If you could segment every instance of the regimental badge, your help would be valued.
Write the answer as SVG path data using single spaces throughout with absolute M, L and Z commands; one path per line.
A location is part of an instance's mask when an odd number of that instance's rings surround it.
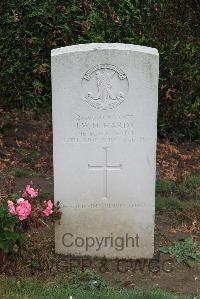
M 102 110 L 112 109 L 120 105 L 124 101 L 125 101 L 128 90 L 129 84 L 128 79 L 126 75 L 122 70 L 117 67 L 113 65 L 107 64 L 101 64 L 94 67 L 87 71 L 83 77 L 82 81 L 82 85 L 84 92 L 83 100 L 95 108 Z

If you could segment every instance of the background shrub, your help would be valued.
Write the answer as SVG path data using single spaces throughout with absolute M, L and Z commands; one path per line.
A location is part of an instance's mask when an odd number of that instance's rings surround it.
M 198 38 L 199 34 L 200 2 L 196 0 L 174 0 L 170 1 L 158 0 L 73 0 L 2 0 L 0 4 L 0 21 L 1 25 L 0 34 L 0 100 L 2 105 L 7 108 L 37 108 L 51 104 L 50 66 L 50 49 L 78 43 L 99 42 L 120 42 L 137 44 L 158 48 L 160 55 L 159 115 L 159 136 L 166 136 L 176 139 L 190 138 L 195 139 L 200 137 L 200 124 L 198 116 L 200 105 L 200 97 L 198 91 L 198 82 L 200 71 L 199 47 Z

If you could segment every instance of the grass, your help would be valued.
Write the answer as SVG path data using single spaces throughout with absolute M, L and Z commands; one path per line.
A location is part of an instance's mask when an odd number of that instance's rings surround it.
M 6 299 L 21 299 L 25 298 L 40 299 L 44 298 L 47 299 L 62 299 L 64 298 L 69 299 L 73 298 L 74 299 L 127 299 L 170 299 L 193 298 L 191 297 L 186 297 L 173 294 L 169 294 L 162 290 L 157 288 L 141 290 L 141 289 L 128 290 L 122 289 L 114 289 L 110 287 L 106 287 L 102 289 L 97 289 L 93 284 L 89 287 L 75 287 L 72 285 L 56 283 L 42 283 L 31 281 L 17 281 L 13 279 L 6 279 L 2 278 L 0 281 L 0 297 Z M 198 295 L 194 298 L 200 298 Z
M 21 148 L 17 148 L 16 151 L 20 154 L 21 158 L 22 161 L 26 163 L 29 163 L 31 161 L 36 161 L 34 160 L 40 157 L 41 157 L 41 153 L 39 151 L 27 149 L 28 148 L 19 147 Z
M 176 191 L 177 189 L 176 183 L 174 181 L 166 180 L 159 180 L 156 185 L 156 191 L 159 193 L 168 193 L 170 194 Z
M 188 176 L 184 177 L 182 182 L 178 185 L 178 191 L 182 194 L 190 194 L 194 197 L 192 198 L 197 197 L 195 198 L 200 199 L 200 175 L 198 176 L 194 176 Z
M 192 193 L 196 193 L 196 192 L 200 193 L 200 192 L 198 189 L 200 186 L 200 175 L 192 175 L 188 176 L 185 176 L 182 180 L 181 182 L 177 183 L 173 181 L 167 180 L 159 180 L 156 185 L 156 189 L 157 193 L 165 194 L 170 194 L 177 193 L 175 194 L 182 193 L 188 193 L 188 192 Z
M 155 208 L 156 212 L 173 211 L 196 211 L 196 212 L 199 211 L 200 213 L 200 201 L 196 200 L 186 200 L 188 201 L 181 200 L 175 196 L 163 197 L 165 196 L 157 196 L 155 202 Z
M 155 207 L 156 211 L 160 212 L 163 211 L 167 210 L 168 211 L 180 211 L 184 209 L 184 203 L 182 202 L 177 198 L 173 196 L 167 197 L 158 196 L 156 199 L 155 203 Z
M 167 180 L 159 180 L 156 185 L 156 211 L 160 212 L 161 211 L 169 210 L 170 211 L 174 210 L 175 211 L 179 211 L 188 209 L 190 210 L 194 210 L 198 209 L 200 212 L 200 176 L 196 175 L 191 176 L 185 176 L 182 181 L 178 183 L 173 181 Z
M 16 151 L 23 156 L 28 156 L 32 158 L 36 158 L 41 156 L 41 153 L 39 151 L 27 149 L 22 147 L 18 148 L 17 147 Z
M 26 177 L 30 178 L 37 177 L 42 177 L 43 175 L 43 174 L 33 171 L 29 169 L 19 168 L 14 168 L 12 172 L 14 176 L 19 177 Z

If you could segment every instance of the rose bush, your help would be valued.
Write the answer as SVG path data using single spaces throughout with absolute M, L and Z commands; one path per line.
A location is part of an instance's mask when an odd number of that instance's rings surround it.
M 27 240 L 27 231 L 32 227 L 39 227 L 55 221 L 56 220 L 60 219 L 61 214 L 59 210 L 59 202 L 54 205 L 51 199 L 45 200 L 41 200 L 39 190 L 34 188 L 31 184 L 26 186 L 21 194 L 13 194 L 12 198 L 8 198 L 7 196 L 0 200 L 0 250 L 6 253 L 12 252 L 15 245 L 19 246 Z

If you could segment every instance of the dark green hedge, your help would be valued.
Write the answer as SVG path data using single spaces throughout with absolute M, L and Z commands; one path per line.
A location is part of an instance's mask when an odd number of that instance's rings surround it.
M 0 69 L 0 99 L 3 106 L 8 108 L 13 107 L 25 108 L 30 107 L 36 108 L 51 103 L 50 66 L 50 49 L 78 43 L 99 42 L 118 42 L 139 44 L 158 48 L 160 55 L 159 115 L 159 132 L 161 136 L 166 136 L 176 139 L 187 138 L 192 139 L 199 138 L 200 130 L 200 124 L 198 118 L 198 113 L 200 105 L 200 98 L 198 94 L 198 82 L 200 70 L 199 47 L 198 39 L 199 35 L 200 4 L 199 0 L 160 0 L 156 1 L 150 0 L 57 0 L 0 0 Z

